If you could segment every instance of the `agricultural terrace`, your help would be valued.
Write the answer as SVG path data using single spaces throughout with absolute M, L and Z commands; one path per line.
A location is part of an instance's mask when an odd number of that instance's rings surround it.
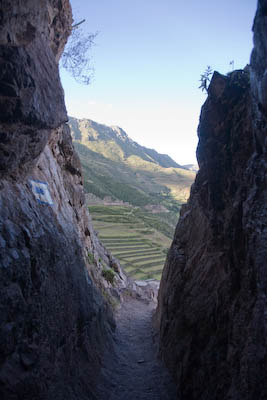
M 146 213 L 135 207 L 119 206 L 107 206 L 99 205 L 97 206 L 89 206 L 90 211 L 95 229 L 98 233 L 99 237 L 109 251 L 118 259 L 125 270 L 133 279 L 143 280 L 152 278 L 160 280 L 166 256 L 171 240 L 163 233 L 168 229 L 168 225 L 155 214 Z M 161 225 L 164 227 L 160 232 Z

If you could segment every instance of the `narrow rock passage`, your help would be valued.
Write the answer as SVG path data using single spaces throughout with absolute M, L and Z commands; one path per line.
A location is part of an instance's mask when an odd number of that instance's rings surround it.
M 116 316 L 117 326 L 114 341 L 114 348 L 107 352 L 104 356 L 102 369 L 98 384 L 97 392 L 97 400 L 169 400 L 176 399 L 176 389 L 168 372 L 161 362 L 157 358 L 157 349 L 156 345 L 153 341 L 152 321 L 152 314 L 155 308 L 155 304 L 151 302 L 147 303 L 142 300 L 138 300 L 130 298 L 124 302 L 122 307 L 118 312 Z

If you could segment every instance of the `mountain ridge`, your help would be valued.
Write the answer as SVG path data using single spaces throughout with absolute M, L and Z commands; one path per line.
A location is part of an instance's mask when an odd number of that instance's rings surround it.
M 90 119 L 85 118 L 81 119 L 69 116 L 69 124 L 73 135 L 73 139 L 78 141 L 82 139 L 82 135 L 80 129 L 84 128 L 88 130 L 88 141 L 101 141 L 114 140 L 120 145 L 124 152 L 124 157 L 128 158 L 129 156 L 134 155 L 140 156 L 143 160 L 156 163 L 157 164 L 164 168 L 170 168 L 168 167 L 188 169 L 187 168 L 179 164 L 170 157 L 169 155 L 157 152 L 155 149 L 143 146 L 131 139 L 125 131 L 121 127 L 114 125 L 110 126 L 98 123 Z
M 163 205 L 170 211 L 174 212 L 176 220 L 181 205 L 188 199 L 190 187 L 195 177 L 195 172 L 183 168 L 167 155 L 162 155 L 153 150 L 140 145 L 132 140 L 122 128 L 100 124 L 88 119 L 77 119 L 69 116 L 69 124 L 74 144 L 82 162 L 85 188 L 87 192 L 95 195 L 101 199 L 107 197 L 129 203 L 134 206 L 144 207 L 148 205 Z

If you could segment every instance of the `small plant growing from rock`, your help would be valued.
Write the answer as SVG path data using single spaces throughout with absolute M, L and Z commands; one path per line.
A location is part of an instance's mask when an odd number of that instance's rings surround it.
M 234 60 L 233 60 L 231 61 L 230 61 L 229 65 L 231 69 L 231 71 L 234 71 Z
M 90 263 L 93 264 L 95 263 L 94 256 L 89 250 L 88 253 L 88 258 Z
M 113 270 L 109 269 L 103 269 L 102 274 L 102 275 L 106 280 L 107 281 L 112 284 L 114 283 L 115 274 Z
M 113 270 L 118 273 L 119 273 L 119 268 L 116 262 L 112 260 L 111 259 L 110 265 Z
M 203 92 L 204 90 L 207 92 L 208 92 L 208 87 L 211 80 L 211 77 L 213 73 L 212 67 L 208 66 L 207 67 L 203 74 L 201 74 L 200 82 L 201 82 L 200 86 L 199 87 Z

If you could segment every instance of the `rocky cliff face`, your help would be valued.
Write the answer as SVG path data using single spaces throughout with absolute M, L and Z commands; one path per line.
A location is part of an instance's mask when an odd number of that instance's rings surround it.
M 199 139 L 197 154 L 200 167 L 188 204 L 183 207 L 174 238 L 165 266 L 159 294 L 160 352 L 178 382 L 179 398 L 186 400 L 223 400 L 227 399 L 258 400 L 267 398 L 266 374 L 267 368 L 266 338 L 267 334 L 267 245 L 267 180 L 266 124 L 267 120 L 267 1 L 263 0 L 259 3 L 254 25 L 254 38 L 255 44 L 251 59 L 251 65 L 243 71 L 234 71 L 228 77 L 215 73 L 210 84 L 208 97 L 202 109 L 198 131 Z
M 84 399 L 93 398 L 93 389 L 101 361 L 102 350 L 109 344 L 107 338 L 114 325 L 110 308 L 101 293 L 108 299 L 118 298 L 118 291 L 102 276 L 103 264 L 106 268 L 113 269 L 115 286 L 125 286 L 125 278 L 119 266 L 99 242 L 92 228 L 85 204 L 82 183 L 80 162 L 73 148 L 68 126 L 64 124 L 67 118 L 57 64 L 71 30 L 72 16 L 69 0 L 46 0 L 36 1 L 2 0 L 1 4 L 0 61 L 0 294 L 0 399 Z

